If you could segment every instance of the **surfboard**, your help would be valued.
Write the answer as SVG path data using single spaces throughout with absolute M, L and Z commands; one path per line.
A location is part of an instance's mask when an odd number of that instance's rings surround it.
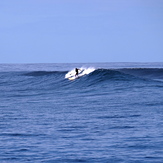
M 70 80 L 74 80 L 82 76 L 82 74 L 83 70 L 79 70 L 78 76 L 77 74 L 76 76 L 76 71 L 74 75 L 68 78 Z
M 85 75 L 87 75 L 94 71 L 96 69 L 94 68 L 85 68 L 81 67 L 79 70 L 79 72 L 77 76 L 76 73 L 75 69 L 74 69 L 70 71 L 66 74 L 65 73 L 65 78 L 69 80 L 74 80 L 79 78 Z
M 80 77 L 77 76 L 73 76 L 67 79 L 72 80 L 74 80 Z

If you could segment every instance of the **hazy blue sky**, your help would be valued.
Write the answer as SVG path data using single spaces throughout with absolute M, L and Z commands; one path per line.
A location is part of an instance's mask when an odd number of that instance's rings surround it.
M 159 61 L 163 62 L 163 0 L 0 0 L 0 63 L 45 63 L 49 62 L 53 63 L 62 62 L 64 63 L 69 62 L 155 62 Z

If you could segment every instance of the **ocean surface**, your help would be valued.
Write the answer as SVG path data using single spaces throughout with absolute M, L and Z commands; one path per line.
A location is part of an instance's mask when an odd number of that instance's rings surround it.
M 73 162 L 106 163 L 163 163 L 163 63 L 97 63 L 63 64 L 0 64 L 0 163 L 17 163 L 24 162 L 38 163 L 42 162 L 49 163 L 69 163 Z M 88 70 L 93 68 L 93 71 L 73 81 L 68 80 L 65 75 L 76 67 Z

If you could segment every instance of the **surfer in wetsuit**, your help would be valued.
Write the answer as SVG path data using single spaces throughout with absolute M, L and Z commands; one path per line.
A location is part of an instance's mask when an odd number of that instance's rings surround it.
M 75 76 L 78 76 L 79 70 L 81 69 L 75 68 L 75 72 L 76 72 Z

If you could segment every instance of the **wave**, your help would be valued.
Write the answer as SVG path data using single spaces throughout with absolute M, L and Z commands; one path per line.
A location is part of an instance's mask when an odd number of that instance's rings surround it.
M 79 79 L 83 82 L 93 82 L 91 83 L 104 82 L 120 81 L 124 82 L 125 81 L 135 81 L 146 80 L 163 81 L 163 69 L 161 68 L 133 68 L 115 69 L 106 69 L 98 68 L 100 69 L 95 69 L 91 71 L 87 74 L 85 74 Z
M 163 69 L 161 68 L 124 68 L 122 69 L 97 69 L 96 73 L 101 77 L 105 76 L 106 78 L 104 79 L 124 80 L 130 80 L 141 79 L 158 80 L 162 80 L 163 78 Z
M 10 87 L 15 87 L 15 89 L 26 90 L 37 89 L 35 90 L 54 89 L 68 88 L 72 87 L 77 84 L 78 85 L 89 86 L 98 84 L 102 83 L 119 82 L 126 82 L 130 81 L 134 82 L 138 81 L 140 82 L 146 80 L 163 82 L 163 69 L 161 68 L 136 68 L 114 69 L 104 69 L 98 68 L 100 69 L 90 68 L 85 68 L 81 77 L 73 81 L 69 81 L 66 77 L 68 77 L 65 75 L 69 73 L 73 70 L 69 71 L 41 71 L 19 72 L 0 72 L 0 86 L 3 92 L 3 89 L 9 89 L 10 91 Z
M 125 69 L 121 69 L 117 70 L 123 73 L 132 75 L 137 77 L 156 80 L 158 79 L 159 81 L 159 79 L 162 80 L 163 78 L 163 68 L 129 68 L 131 69 L 127 68 L 123 68 Z
M 85 77 L 85 76 L 93 78 L 110 79 L 116 79 L 118 80 L 138 78 L 155 80 L 156 79 L 163 79 L 163 68 L 132 68 L 114 69 L 106 69 L 98 68 L 100 69 L 90 68 L 80 68 L 81 72 L 81 76 L 80 74 L 79 77 Z M 53 76 L 57 77 L 61 76 L 63 77 L 62 79 L 68 78 L 74 75 L 75 75 L 75 69 L 73 69 L 69 71 L 34 71 L 22 73 L 21 75 L 34 77 L 49 76 Z M 19 73 L 14 73 L 17 74 Z

